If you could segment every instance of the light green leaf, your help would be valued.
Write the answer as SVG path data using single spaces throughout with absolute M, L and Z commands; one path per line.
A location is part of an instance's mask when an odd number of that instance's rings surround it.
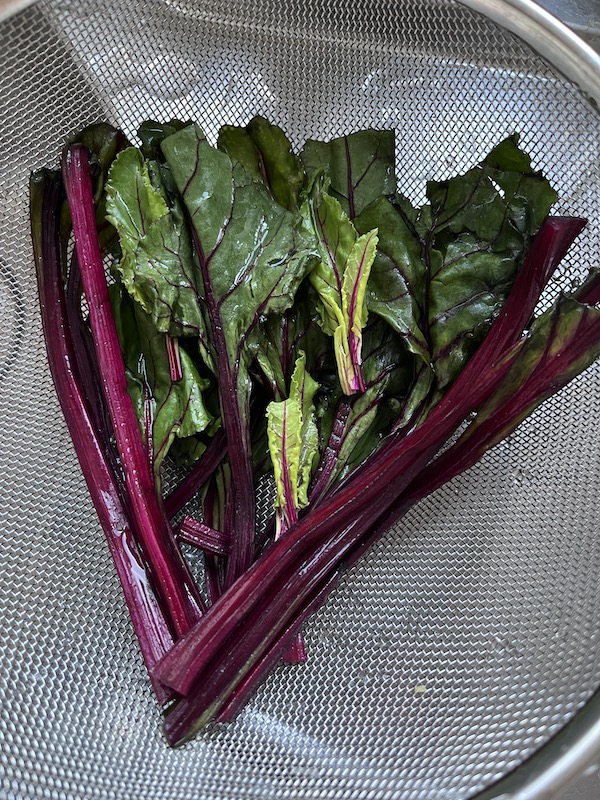
M 322 325 L 324 332 L 334 337 L 334 349 L 340 383 L 345 394 L 351 395 L 365 390 L 361 369 L 361 348 L 362 332 L 367 316 L 365 297 L 366 288 L 376 251 L 377 229 L 360 236 L 337 200 L 329 195 L 317 180 L 313 186 L 309 202 L 311 220 L 317 237 L 320 259 L 310 274 L 310 280 L 319 296 Z
M 282 401 L 270 403 L 267 408 L 267 426 L 269 450 L 273 466 L 277 498 L 276 504 L 279 532 L 283 531 L 297 520 L 297 510 L 308 505 L 308 489 L 318 454 L 318 432 L 316 423 L 314 401 L 319 385 L 306 370 L 306 353 L 300 352 L 295 365 L 290 384 L 289 397 Z
M 283 401 L 270 403 L 267 408 L 267 433 L 269 450 L 273 466 L 276 494 L 277 525 L 279 534 L 297 521 L 298 497 L 298 476 L 302 439 L 301 435 L 302 417 L 301 407 L 297 399 L 289 398 Z
M 297 507 L 302 508 L 308 506 L 308 490 L 311 477 L 314 470 L 319 448 L 319 440 L 315 414 L 314 399 L 320 385 L 311 377 L 306 368 L 306 353 L 300 351 L 291 380 L 290 391 L 290 398 L 295 399 L 300 407 L 301 411 L 301 448 L 297 481 L 298 487 Z

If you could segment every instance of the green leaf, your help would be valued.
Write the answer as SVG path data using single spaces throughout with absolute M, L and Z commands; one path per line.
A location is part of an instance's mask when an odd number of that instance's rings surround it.
M 320 386 L 306 370 L 306 356 L 302 351 L 297 358 L 291 381 L 289 397 L 282 401 L 269 403 L 267 410 L 267 429 L 269 450 L 274 471 L 278 533 L 282 532 L 297 520 L 297 510 L 308 505 L 308 488 L 318 454 L 318 433 L 315 416 L 314 397 Z
M 229 155 L 232 161 L 241 163 L 253 180 L 263 182 L 268 188 L 275 200 L 286 209 L 296 212 L 300 207 L 300 194 L 305 182 L 305 175 L 302 163 L 293 152 L 289 141 L 281 129 L 259 116 L 255 116 L 246 127 L 223 126 L 219 132 L 218 147 Z
M 119 152 L 128 144 L 124 134 L 119 130 L 107 123 L 95 123 L 86 127 L 75 136 L 68 141 L 67 148 L 76 143 L 80 143 L 87 147 L 92 155 L 92 163 L 100 180 L 96 182 L 95 191 L 95 197 L 96 203 L 100 199 L 103 187 L 103 181 L 111 165 Z
M 434 379 L 434 374 L 429 366 L 421 363 L 417 366 L 410 390 L 403 401 L 393 427 L 393 431 L 400 431 L 404 429 L 413 427 L 425 418 L 435 403 L 440 399 L 441 393 L 435 390 Z
M 206 445 L 199 437 L 195 436 L 181 438 L 176 437 L 172 440 L 169 451 L 169 455 L 178 466 L 183 467 L 191 467 L 203 454 L 206 450 Z
M 299 459 L 298 478 L 298 507 L 302 508 L 308 505 L 307 492 L 318 454 L 318 432 L 316 423 L 314 399 L 320 385 L 311 377 L 306 368 L 306 354 L 300 350 L 291 379 L 290 392 L 290 398 L 296 400 L 301 410 L 301 450 Z
M 286 321 L 285 315 L 270 315 L 266 322 L 260 326 L 261 339 L 256 355 L 258 364 L 269 387 L 269 393 L 277 401 L 285 399 L 287 393 L 288 377 L 284 371 L 287 365 L 288 353 L 288 348 L 285 335 Z
M 267 408 L 267 430 L 269 450 L 273 466 L 276 495 L 275 506 L 277 513 L 278 534 L 288 528 L 297 521 L 298 497 L 298 476 L 300 456 L 302 442 L 301 435 L 302 414 L 298 400 L 289 398 L 280 402 L 271 402 Z
M 518 253 L 522 250 L 523 239 L 531 236 L 538 228 L 558 196 L 541 172 L 532 170 L 529 157 L 518 146 L 518 136 L 513 136 L 504 140 L 478 165 L 464 174 L 441 182 L 430 181 L 427 186 L 427 196 L 430 202 L 433 225 L 437 235 L 448 228 L 453 234 L 469 231 L 479 240 L 487 241 L 498 251 L 506 250 Z
M 427 286 L 426 264 L 423 255 L 423 247 L 418 230 L 417 212 L 404 197 L 398 196 L 393 204 L 388 198 L 381 197 L 365 209 L 355 220 L 356 229 L 363 234 L 377 225 L 379 240 L 367 288 L 367 308 L 380 316 L 402 336 L 410 350 L 422 359 L 425 364 L 430 364 L 429 345 L 419 325 L 424 308 Z
M 382 197 L 362 212 L 355 222 L 359 231 L 367 230 L 378 220 L 379 244 L 369 283 L 367 301 L 368 308 L 381 316 L 403 336 L 409 349 L 434 369 L 437 391 L 442 391 L 454 380 L 486 333 L 505 300 L 526 250 L 557 195 L 542 174 L 533 170 L 528 156 L 519 149 L 517 137 L 510 137 L 499 144 L 481 163 L 464 174 L 445 181 L 427 183 L 427 195 L 430 203 L 417 210 L 404 198 L 397 196 L 393 201 Z M 420 370 L 416 396 L 410 404 L 413 411 L 422 405 L 430 378 Z
M 125 288 L 151 318 L 156 330 L 173 335 L 194 334 L 205 343 L 204 321 L 198 297 L 198 286 L 190 236 L 184 223 L 182 209 L 168 206 L 165 193 L 160 187 L 160 179 L 156 167 L 151 175 L 152 162 L 147 163 L 137 148 L 128 148 L 120 153 L 111 168 L 106 189 L 108 218 L 118 231 L 121 245 L 121 257 L 117 265 Z
M 440 259 L 432 259 L 429 313 L 429 334 L 438 385 L 442 388 L 450 383 L 462 368 L 486 333 L 505 300 L 526 249 L 556 199 L 556 193 L 542 174 L 532 169 L 529 158 L 518 146 L 518 136 L 512 136 L 500 143 L 480 164 L 463 175 L 441 182 L 430 182 L 427 187 L 432 224 L 428 240 L 430 250 L 439 253 Z
M 307 140 L 301 156 L 309 181 L 313 180 L 317 174 L 324 174 L 330 181 L 332 196 L 339 201 L 345 213 L 353 220 L 364 208 L 383 195 L 391 195 L 396 191 L 395 166 L 395 138 L 393 130 L 364 130 L 325 142 L 313 140 Z
M 430 285 L 429 330 L 438 385 L 442 388 L 449 384 L 460 372 L 489 328 L 491 323 L 501 308 L 514 280 L 518 264 L 514 256 L 506 251 L 495 252 L 491 249 L 482 247 L 482 242 L 466 232 L 447 244 L 444 252 L 443 261 L 432 275 Z
M 376 228 L 357 238 L 350 253 L 343 272 L 342 285 L 342 315 L 348 328 L 344 331 L 350 343 L 350 349 L 360 352 L 362 343 L 362 330 L 367 321 L 368 314 L 365 300 L 366 288 L 375 256 L 378 239 Z M 334 334 L 334 340 L 338 343 L 337 336 L 339 328 Z
M 103 254 L 113 251 L 117 238 L 117 234 L 114 228 L 106 218 L 106 195 L 104 189 L 109 170 L 118 153 L 129 145 L 123 132 L 106 123 L 95 123 L 86 127 L 68 141 L 65 151 L 75 143 L 80 143 L 87 147 L 91 155 L 91 163 L 94 187 L 94 200 L 96 208 L 96 216 L 97 230 L 100 247 Z M 61 227 L 66 257 L 66 244 L 69 238 L 71 229 L 71 220 L 67 202 L 63 206 Z
M 366 386 L 366 391 L 354 399 L 342 433 L 337 465 L 329 485 L 342 479 L 353 469 L 358 466 L 376 449 L 399 415 L 401 406 L 411 386 L 414 359 L 406 349 L 402 339 L 380 319 L 376 318 L 365 330 L 364 351 L 365 355 L 363 367 Z
M 194 444 L 191 439 L 209 427 L 214 420 L 205 407 L 202 393 L 209 387 L 210 382 L 201 378 L 193 362 L 182 347 L 179 352 L 182 377 L 178 380 L 172 380 L 169 360 L 166 335 L 156 330 L 151 319 L 138 304 L 131 300 L 118 283 L 111 286 L 111 302 L 127 371 L 128 387 L 146 443 L 151 438 L 152 442 L 154 471 L 158 481 L 162 463 L 176 437 L 186 441 L 187 459 L 201 455 L 201 449 L 197 440 Z M 183 453 L 183 445 L 178 448 L 179 454 Z
M 340 383 L 345 394 L 351 395 L 365 390 L 361 367 L 361 353 L 362 331 L 367 319 L 367 310 L 365 300 L 366 287 L 376 252 L 377 240 L 377 228 L 360 236 L 337 200 L 329 195 L 316 180 L 309 200 L 310 216 L 317 236 L 320 259 L 310 274 L 310 280 L 319 297 L 322 326 L 325 333 L 334 337 L 334 349 Z
M 141 152 L 145 158 L 155 160 L 162 160 L 161 144 L 164 139 L 174 133 L 194 123 L 190 121 L 184 122 L 174 119 L 167 123 L 160 123 L 153 120 L 147 120 L 142 123 L 138 130 L 138 136 L 142 143 Z
M 301 216 L 287 211 L 274 201 L 263 187 L 256 183 L 238 186 L 234 182 L 233 163 L 227 154 L 209 146 L 198 126 L 190 126 L 166 138 L 162 144 L 162 149 L 187 208 L 197 237 L 198 256 L 206 295 L 210 296 L 222 321 L 228 356 L 232 365 L 236 365 L 248 344 L 250 335 L 262 318 L 270 313 L 281 313 L 291 306 L 296 289 L 306 273 L 314 252 L 314 242 Z

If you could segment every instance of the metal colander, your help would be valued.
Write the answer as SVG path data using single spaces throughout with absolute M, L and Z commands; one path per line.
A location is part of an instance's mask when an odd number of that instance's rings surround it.
M 600 365 L 591 367 L 471 470 L 422 503 L 357 566 L 307 628 L 308 665 L 278 669 L 232 726 L 213 726 L 179 751 L 168 750 L 113 567 L 84 485 L 46 367 L 28 226 L 27 180 L 31 168 L 55 164 L 65 138 L 84 125 L 103 118 L 133 137 L 141 118 L 195 118 L 211 139 L 223 123 L 244 123 L 256 112 L 283 126 L 297 148 L 307 137 L 326 138 L 368 126 L 396 128 L 399 187 L 415 201 L 423 200 L 426 178 L 441 179 L 471 166 L 505 135 L 519 130 L 522 143 L 560 192 L 556 213 L 582 214 L 591 220 L 542 305 L 561 285 L 567 288 L 597 262 L 600 249 L 600 114 L 558 67 L 593 93 L 600 71 L 592 58 L 522 0 L 470 0 L 522 35 L 521 39 L 477 12 L 449 0 L 55 0 L 42 0 L 0 22 L 0 602 L 1 616 L 0 799 L 5 800 L 176 800 L 250 798 L 257 800 L 439 800 L 470 798 L 526 760 L 586 706 L 554 743 L 512 779 L 514 785 L 559 786 L 593 750 L 600 716 L 591 697 L 600 684 L 600 547 L 597 490 L 600 480 Z M 489 790 L 489 798 L 513 791 L 509 785 Z

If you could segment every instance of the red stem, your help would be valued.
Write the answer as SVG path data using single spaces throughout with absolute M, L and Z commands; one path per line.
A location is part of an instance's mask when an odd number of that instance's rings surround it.
M 230 694 L 228 698 L 216 716 L 216 720 L 222 723 L 231 722 L 257 689 L 267 678 L 282 656 L 283 652 L 293 646 L 293 639 L 299 635 L 299 629 L 309 617 L 321 607 L 333 589 L 339 582 L 341 574 L 337 572 L 329 578 L 308 603 L 294 618 L 288 625 L 272 646 L 246 675 Z
M 309 501 L 311 505 L 318 503 L 326 493 L 334 470 L 338 463 L 339 453 L 342 443 L 346 424 L 351 411 L 351 406 L 347 400 L 343 399 L 338 403 L 329 439 L 309 488 Z
M 181 541 L 196 547 L 207 553 L 223 557 L 229 553 L 230 545 L 227 535 L 190 516 L 186 516 L 179 525 L 176 532 L 177 539 Z
M 83 285 L 89 308 L 90 323 L 107 403 L 123 468 L 130 507 L 144 555 L 149 565 L 154 585 L 168 620 L 176 637 L 184 635 L 199 618 L 199 595 L 160 506 L 150 465 L 140 434 L 137 418 L 127 388 L 126 375 L 115 323 L 111 309 L 109 294 L 96 229 L 89 151 L 83 145 L 75 144 L 66 151 L 63 161 L 63 176 L 70 208 L 76 245 Z
M 362 468 L 359 476 L 351 478 L 333 495 L 304 517 L 266 551 L 261 557 L 212 608 L 199 625 L 169 653 L 157 667 L 157 675 L 183 695 L 191 691 L 197 679 L 207 670 L 213 656 L 246 616 L 266 596 L 274 597 L 272 588 L 278 577 L 296 569 L 305 554 L 350 524 L 355 542 L 368 526 L 358 522 L 363 508 L 375 505 L 383 513 L 430 460 L 462 421 L 492 394 L 504 376 L 506 370 L 492 368 L 502 353 L 518 339 L 534 308 L 540 293 L 555 268 L 582 226 L 582 220 L 553 218 L 545 221 L 527 255 L 503 309 L 486 337 L 460 375 L 422 425 L 400 439 L 391 438 Z
M 213 291 L 208 259 L 204 253 L 198 233 L 192 223 L 191 231 L 203 281 L 205 301 L 220 372 L 219 379 L 219 393 L 222 421 L 226 436 L 232 476 L 231 491 L 233 502 L 231 520 L 235 525 L 230 527 L 228 516 L 224 530 L 231 536 L 231 551 L 226 563 L 225 588 L 231 585 L 252 563 L 256 522 L 254 479 L 251 460 L 251 445 L 249 427 L 242 415 L 249 416 L 250 408 L 240 408 L 241 391 L 237 366 L 231 364 L 219 306 Z
M 32 181 L 32 226 L 36 225 L 38 209 L 34 208 L 41 191 L 41 240 L 33 233 L 41 314 L 49 365 L 63 414 L 94 506 L 116 569 L 144 661 L 160 703 L 166 703 L 173 695 L 151 674 L 152 667 L 172 647 L 173 639 L 163 613 L 147 576 L 120 493 L 118 484 L 104 449 L 105 444 L 89 411 L 89 407 L 81 386 L 74 345 L 67 320 L 67 309 L 60 260 L 61 251 L 58 226 L 62 197 L 60 182 L 46 177 L 41 187 L 34 177 Z
M 171 491 L 164 501 L 165 512 L 170 519 L 174 517 L 211 477 L 227 453 L 226 436 L 221 428 L 211 440 L 206 450 L 177 487 Z

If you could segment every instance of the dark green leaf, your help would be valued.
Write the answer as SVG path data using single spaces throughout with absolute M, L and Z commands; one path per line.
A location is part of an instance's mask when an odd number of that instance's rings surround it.
M 234 165 L 227 154 L 209 146 L 198 126 L 190 126 L 163 140 L 162 149 L 184 201 L 197 237 L 197 246 L 205 293 L 219 318 L 231 367 L 235 373 L 239 372 L 257 325 L 268 313 L 281 313 L 291 306 L 296 289 L 308 269 L 314 250 L 314 243 L 301 215 L 288 212 L 273 200 L 265 188 L 255 182 L 240 186 L 234 182 Z M 249 392 L 249 385 L 244 367 L 241 381 Z
M 331 337 L 325 335 L 319 323 L 319 315 L 317 311 L 318 299 L 309 282 L 305 281 L 296 294 L 293 307 L 282 314 L 272 314 L 259 326 L 257 340 L 257 359 L 268 386 L 271 399 L 281 400 L 287 397 L 295 362 L 300 351 L 306 354 L 306 369 L 317 378 L 319 383 L 327 387 L 337 380 Z
M 367 206 L 383 195 L 391 195 L 396 191 L 395 166 L 395 139 L 393 130 L 367 130 L 354 133 L 326 142 L 307 140 L 301 156 L 309 181 L 313 180 L 317 174 L 322 173 L 329 179 L 331 186 L 331 193 L 340 203 L 345 213 L 353 220 Z
M 428 343 L 420 327 L 427 290 L 426 264 L 423 255 L 423 247 L 417 227 L 417 212 L 404 197 L 398 196 L 393 204 L 388 198 L 380 198 L 365 209 L 355 220 L 356 229 L 363 234 L 377 226 L 379 241 L 367 288 L 367 308 L 385 319 L 404 339 L 408 348 L 428 365 L 430 360 Z
M 167 123 L 160 123 L 153 120 L 147 120 L 142 123 L 138 130 L 138 136 L 142 143 L 141 152 L 146 159 L 161 160 L 162 158 L 161 144 L 164 139 L 174 133 L 194 123 L 190 121 L 184 122 L 174 119 Z
M 380 239 L 368 289 L 368 308 L 380 315 L 401 333 L 410 349 L 433 367 L 438 390 L 443 390 L 453 381 L 486 333 L 504 301 L 528 246 L 557 195 L 541 174 L 531 169 L 529 157 L 517 147 L 517 137 L 511 137 L 498 145 L 483 162 L 466 173 L 443 182 L 430 182 L 426 190 L 431 203 L 418 211 L 400 196 L 393 202 L 380 198 L 356 219 L 358 230 L 366 230 L 377 218 Z M 420 371 L 417 396 L 410 404 L 413 411 L 422 405 L 430 378 Z
M 138 149 L 130 148 L 120 153 L 112 166 L 106 190 L 109 219 L 118 231 L 121 245 L 121 257 L 117 265 L 125 288 L 149 315 L 158 330 L 173 335 L 194 334 L 205 340 L 203 316 L 199 300 L 199 292 L 190 236 L 184 223 L 182 209 L 168 205 L 165 193 L 161 189 L 157 168 L 145 161 Z
M 178 437 L 187 442 L 188 458 L 201 455 L 200 443 L 191 438 L 205 430 L 213 422 L 213 418 L 206 409 L 202 395 L 209 385 L 209 381 L 202 379 L 192 361 L 184 350 L 180 349 L 181 376 L 179 380 L 172 380 L 167 345 L 167 336 L 156 330 L 150 317 L 116 284 L 111 287 L 111 301 L 127 371 L 128 385 L 143 435 L 149 440 L 151 433 L 155 474 L 158 479 L 162 462 L 169 451 L 174 438 Z M 178 452 L 183 452 L 183 445 Z
M 433 351 L 433 357 L 438 385 L 442 388 L 450 383 L 459 373 L 485 335 L 491 323 L 501 308 L 513 282 L 518 265 L 515 258 L 507 252 L 495 252 L 482 246 L 481 241 L 467 233 L 447 244 L 443 262 L 433 274 L 430 286 L 429 330 Z
M 287 336 L 288 330 L 288 318 L 286 313 L 282 315 L 270 315 L 264 324 L 260 326 L 259 331 L 260 339 L 256 355 L 258 364 L 268 386 L 270 396 L 277 401 L 285 400 L 290 377 L 289 370 L 292 356 Z
M 513 136 L 500 143 L 481 164 L 462 175 L 443 182 L 429 182 L 427 192 L 431 205 L 432 228 L 428 241 L 429 248 L 441 254 L 441 263 L 437 260 L 430 273 L 429 334 L 438 385 L 442 388 L 454 379 L 484 336 L 506 297 L 527 247 L 556 198 L 556 193 L 541 173 L 533 170 L 528 156 L 518 148 L 518 137 Z
M 122 131 L 118 130 L 108 123 L 95 123 L 85 128 L 68 142 L 67 147 L 79 142 L 86 146 L 92 155 L 92 162 L 104 176 L 107 173 L 118 152 L 128 145 L 127 141 Z M 97 189 L 96 199 L 100 196 Z
M 256 115 L 246 127 L 225 126 L 221 128 L 218 140 L 218 147 L 229 155 L 232 161 L 241 163 L 253 179 L 264 183 L 278 203 L 290 211 L 297 211 L 300 206 L 300 192 L 305 182 L 305 173 L 301 162 L 292 151 L 290 142 L 279 127 L 270 123 L 262 117 Z
M 85 128 L 68 142 L 67 148 L 76 143 L 80 143 L 87 147 L 91 154 L 91 163 L 94 185 L 94 199 L 96 206 L 97 229 L 100 246 L 103 253 L 111 252 L 116 243 L 117 235 L 114 228 L 106 218 L 106 195 L 104 191 L 105 184 L 109 170 L 118 153 L 129 145 L 123 132 L 106 123 L 95 123 Z M 70 234 L 71 222 L 67 203 L 63 207 L 63 220 L 62 225 L 63 239 L 66 243 Z
M 183 467 L 191 467 L 203 454 L 206 450 L 206 446 L 202 440 L 196 436 L 181 438 L 175 437 L 171 443 L 169 455 L 178 466 Z

